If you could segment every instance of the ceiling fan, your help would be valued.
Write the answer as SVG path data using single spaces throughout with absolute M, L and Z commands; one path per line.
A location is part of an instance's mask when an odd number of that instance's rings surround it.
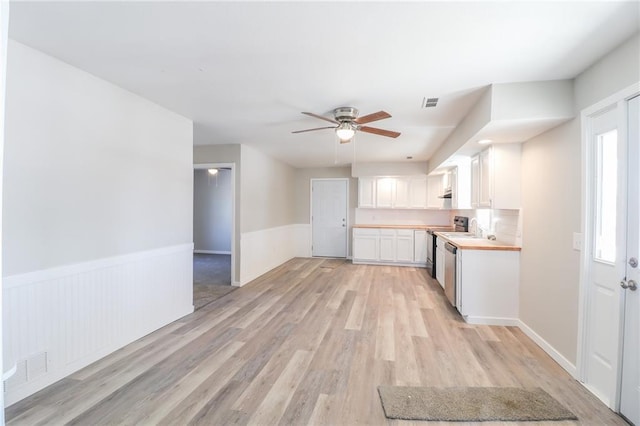
M 339 107 L 332 111 L 334 118 L 330 118 L 309 112 L 301 112 L 304 114 L 330 122 L 338 126 L 330 126 L 294 131 L 291 133 L 300 133 L 326 129 L 335 129 L 336 134 L 340 140 L 340 143 L 347 143 L 351 141 L 356 131 L 360 131 L 388 137 L 397 138 L 401 133 L 368 126 L 364 126 L 364 124 L 392 117 L 386 111 L 380 111 L 360 117 L 358 117 L 359 112 L 356 108 L 350 107 Z

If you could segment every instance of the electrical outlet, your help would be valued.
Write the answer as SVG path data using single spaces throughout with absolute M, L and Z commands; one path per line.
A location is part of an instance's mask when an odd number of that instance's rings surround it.
M 582 250 L 582 233 L 573 232 L 573 249 L 578 251 Z

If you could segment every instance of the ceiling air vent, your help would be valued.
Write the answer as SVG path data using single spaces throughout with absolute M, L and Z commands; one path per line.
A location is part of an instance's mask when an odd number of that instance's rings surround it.
M 423 98 L 423 102 L 422 107 L 425 108 L 429 108 L 434 107 L 436 106 L 439 99 L 440 98 L 425 98 L 427 97 Z

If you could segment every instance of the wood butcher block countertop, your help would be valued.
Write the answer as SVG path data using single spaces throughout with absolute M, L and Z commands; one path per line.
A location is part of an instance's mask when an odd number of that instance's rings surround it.
M 435 231 L 442 231 L 444 232 L 449 231 L 453 231 L 453 227 L 449 226 L 435 225 L 422 225 L 424 224 L 416 225 L 402 225 L 380 224 L 358 224 L 353 226 L 353 228 L 362 228 L 385 229 L 416 229 L 420 230 L 422 229 L 426 230 L 429 229 Z
M 449 237 L 441 234 L 441 232 L 434 233 L 440 238 L 454 245 L 459 249 L 466 250 L 488 250 L 511 251 L 521 251 L 521 247 L 500 242 L 481 238 L 461 238 Z

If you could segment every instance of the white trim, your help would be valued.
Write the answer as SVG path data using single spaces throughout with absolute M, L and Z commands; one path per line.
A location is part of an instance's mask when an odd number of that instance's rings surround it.
M 576 366 L 567 359 L 550 344 L 526 324 L 520 320 L 517 320 L 517 326 L 542 349 L 555 361 L 573 377 L 577 379 L 577 371 Z
M 462 316 L 467 324 L 482 325 L 508 326 L 519 326 L 520 320 L 516 318 L 492 317 L 466 316 Z
M 240 278 L 236 276 L 236 270 L 241 269 L 236 266 L 240 261 L 240 257 L 238 254 L 238 247 L 236 247 L 236 236 L 240 235 L 239 223 L 236 222 L 236 212 L 238 207 L 236 205 L 236 192 L 239 188 L 236 188 L 236 163 L 194 163 L 193 168 L 195 170 L 199 170 L 213 168 L 230 167 L 231 169 L 232 216 L 231 243 L 231 281 L 234 286 L 240 286 Z
M 345 259 L 349 256 L 350 249 L 349 238 L 349 231 L 350 227 L 349 222 L 349 202 L 350 198 L 349 194 L 350 178 L 310 178 L 309 195 L 309 204 L 310 208 L 309 213 L 310 234 L 309 238 L 310 244 L 310 251 L 312 258 L 313 256 L 313 193 L 313 181 L 344 181 L 346 184 L 346 209 L 345 216 L 346 220 L 345 244 Z
M 59 279 L 70 276 L 123 265 L 127 263 L 138 262 L 145 259 L 171 254 L 193 249 L 193 243 L 184 244 L 143 251 L 122 255 L 62 266 L 47 269 L 9 276 L 3 278 L 3 290 L 7 290 L 44 281 Z
M 207 250 L 195 250 L 196 249 L 193 250 L 194 254 L 216 254 L 227 255 L 231 255 L 232 253 L 231 251 L 227 251 Z
M 425 263 L 398 262 L 376 261 L 354 259 L 356 260 L 352 260 L 352 264 L 365 265 L 391 266 L 407 267 L 426 268 L 427 264 Z

